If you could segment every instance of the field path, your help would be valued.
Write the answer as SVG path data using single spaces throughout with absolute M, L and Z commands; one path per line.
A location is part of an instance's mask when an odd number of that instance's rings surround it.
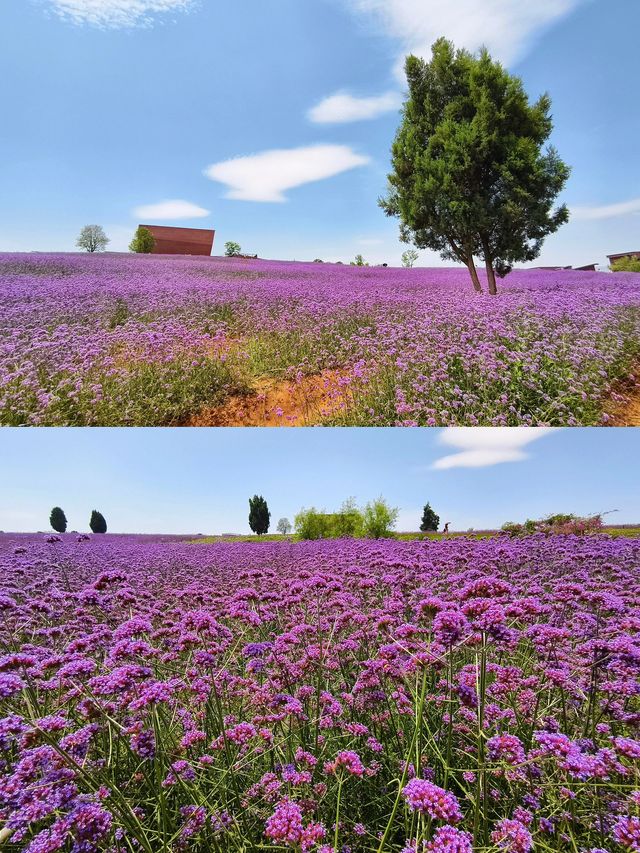
M 307 426 L 318 425 L 345 406 L 348 393 L 348 384 L 338 370 L 326 370 L 318 374 L 303 377 L 299 380 L 286 380 L 263 378 L 257 381 L 254 393 L 230 396 L 222 406 L 204 409 L 187 419 L 183 426 L 266 426 Z

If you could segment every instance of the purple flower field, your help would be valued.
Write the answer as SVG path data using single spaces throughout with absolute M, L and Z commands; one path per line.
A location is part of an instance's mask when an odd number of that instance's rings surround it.
M 640 541 L 599 535 L 418 542 L 355 540 L 313 542 L 191 544 L 166 537 L 4 535 L 0 539 L 0 841 L 3 851 L 118 851 L 308 851 L 354 853 L 433 851 L 439 853 L 558 851 L 620 853 L 640 850 Z
M 542 271 L 514 272 L 504 282 L 498 299 L 474 296 L 465 270 L 362 268 L 335 265 L 117 255 L 1 255 L 0 260 L 0 423 L 7 425 L 163 425 L 180 423 L 207 407 L 222 406 L 229 395 L 249 392 L 261 376 L 299 381 L 305 376 L 340 370 L 338 402 L 308 420 L 347 425 L 593 425 L 606 422 L 612 402 L 621 399 L 617 391 L 632 386 L 640 352 L 640 275 Z

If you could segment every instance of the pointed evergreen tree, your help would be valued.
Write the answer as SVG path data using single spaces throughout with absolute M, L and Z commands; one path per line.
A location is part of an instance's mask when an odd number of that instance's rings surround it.
M 571 172 L 551 146 L 543 150 L 552 131 L 551 102 L 546 93 L 531 105 L 521 80 L 492 59 L 485 48 L 477 57 L 442 38 L 434 43 L 430 62 L 409 55 L 405 65 L 409 92 L 392 150 L 392 169 L 387 197 L 379 201 L 387 215 L 400 218 L 400 239 L 422 249 L 437 250 L 444 259 L 462 262 L 468 267 L 475 291 L 482 292 L 474 258 L 484 260 L 490 294 L 496 294 L 496 275 L 503 278 L 516 262 L 532 261 L 539 255 L 544 239 L 569 219 L 566 205 L 552 209 Z
M 251 530 L 259 536 L 267 533 L 269 528 L 270 520 L 270 512 L 268 508 L 266 500 L 261 496 L 254 495 L 249 501 L 250 510 L 249 515 L 249 525 Z
M 103 515 L 98 510 L 92 510 L 90 521 L 90 528 L 93 533 L 98 534 L 105 534 L 107 531 L 107 524 Z
M 50 524 L 53 530 L 59 533 L 63 533 L 66 532 L 67 526 L 67 520 L 64 511 L 59 507 L 55 507 L 51 510 L 50 517 Z
M 429 502 L 424 507 L 420 530 L 423 532 L 437 532 L 440 522 L 440 518 L 431 507 Z

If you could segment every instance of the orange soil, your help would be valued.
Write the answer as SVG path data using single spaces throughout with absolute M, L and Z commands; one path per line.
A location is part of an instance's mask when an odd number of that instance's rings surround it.
M 613 424 L 616 426 L 640 427 L 640 388 L 637 388 L 628 401 L 613 418 Z
M 223 405 L 213 408 L 206 408 L 186 421 L 184 426 L 309 426 L 318 424 L 344 407 L 348 398 L 348 385 L 344 380 L 343 374 L 336 370 L 326 370 L 319 374 L 304 376 L 299 381 L 268 379 L 261 379 L 256 383 L 255 392 L 247 395 L 235 395 L 228 398 Z

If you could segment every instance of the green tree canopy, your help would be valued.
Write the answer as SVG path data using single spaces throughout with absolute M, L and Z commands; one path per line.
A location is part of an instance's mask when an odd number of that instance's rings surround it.
M 254 497 L 249 499 L 249 525 L 251 530 L 259 536 L 268 533 L 270 522 L 270 512 L 268 508 L 266 500 L 261 496 L 254 495 Z
M 155 239 L 149 229 L 139 226 L 136 230 L 135 234 L 129 246 L 129 251 L 136 253 L 151 253 L 155 245 Z
M 423 249 L 437 250 L 444 259 L 459 261 L 467 265 L 476 291 L 483 292 L 473 258 L 484 260 L 490 293 L 497 293 L 496 276 L 505 276 L 516 262 L 531 261 L 539 255 L 545 237 L 569 219 L 565 204 L 553 210 L 554 203 L 571 172 L 551 146 L 542 150 L 552 131 L 551 101 L 546 93 L 531 105 L 521 80 L 493 61 L 485 48 L 477 57 L 442 38 L 434 43 L 430 62 L 410 55 L 405 64 L 409 93 L 403 108 L 403 117 L 392 148 L 392 170 L 387 197 L 379 201 L 388 216 L 399 217 L 401 239 Z
M 103 515 L 98 511 L 94 509 L 91 514 L 89 526 L 91 530 L 94 534 L 105 534 L 107 531 L 107 524 Z
M 439 528 L 440 518 L 431 507 L 429 502 L 424 507 L 420 528 L 421 531 L 426 532 L 437 532 L 438 528 Z
M 368 538 L 372 538 L 376 539 L 391 536 L 398 516 L 398 509 L 390 507 L 384 499 L 381 497 L 376 500 L 366 504 L 362 514 L 364 535 Z
M 292 526 L 288 518 L 284 517 L 278 521 L 276 530 L 283 535 L 287 535 L 291 532 Z
M 59 533 L 63 533 L 66 532 L 67 526 L 67 520 L 64 511 L 59 507 L 55 507 L 51 510 L 50 517 L 50 524 L 53 530 Z
M 610 268 L 612 272 L 640 272 L 640 258 L 630 256 L 626 256 L 612 262 Z
M 77 247 L 91 253 L 104 250 L 110 241 L 103 229 L 100 225 L 93 224 L 84 226 L 81 231 L 76 242 Z
M 225 242 L 225 255 L 228 257 L 235 257 L 241 254 L 241 246 L 237 242 L 231 241 Z

